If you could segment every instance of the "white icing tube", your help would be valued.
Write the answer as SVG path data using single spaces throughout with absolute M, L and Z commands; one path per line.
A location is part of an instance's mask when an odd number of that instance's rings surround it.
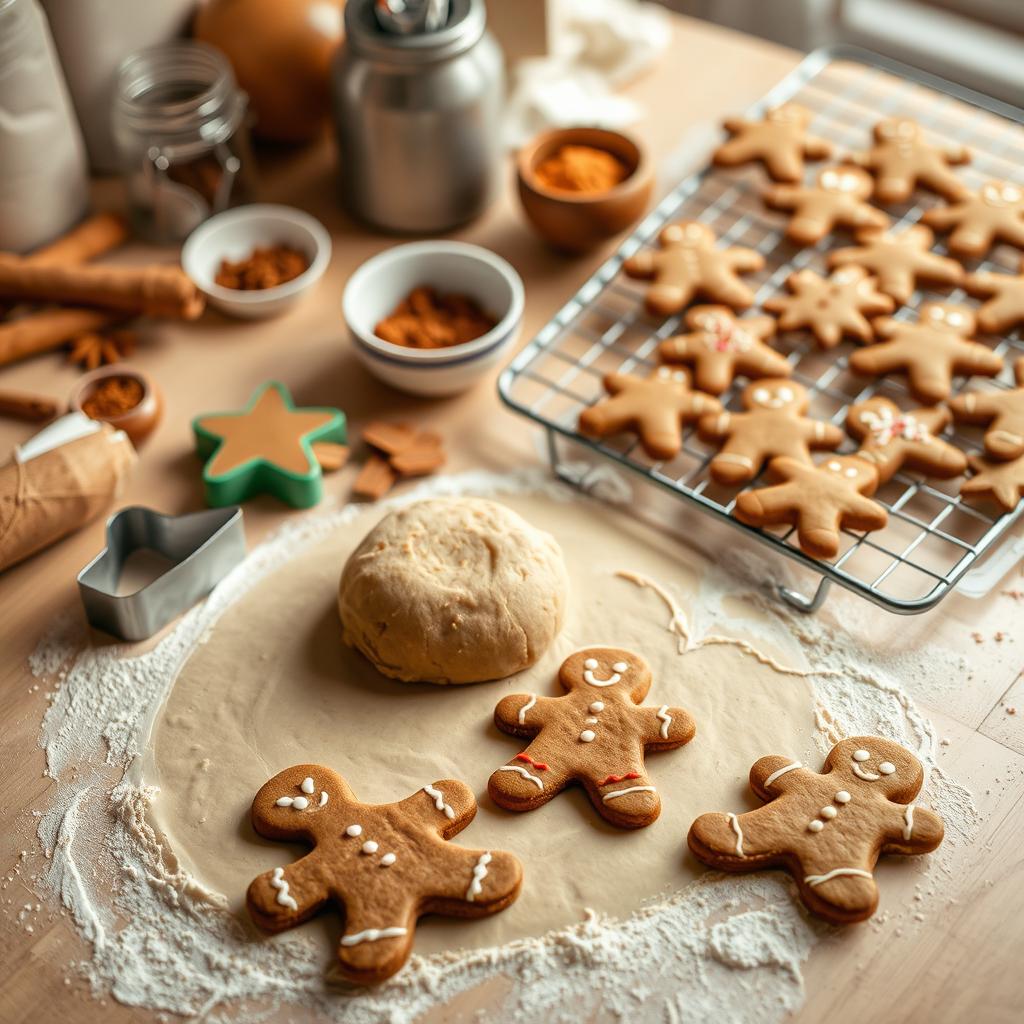
M 764 787 L 766 788 L 773 784 L 777 779 L 788 772 L 802 767 L 802 762 L 796 761 L 770 774 L 764 783 Z
M 837 877 L 846 876 L 864 877 L 869 879 L 873 878 L 871 872 L 862 869 L 841 867 L 832 870 L 825 874 L 817 875 L 809 875 L 804 878 L 805 883 L 813 887 L 820 885 Z
M 492 859 L 492 854 L 488 851 L 483 853 L 478 859 L 474 867 L 471 881 L 466 893 L 466 900 L 472 903 L 482 890 L 482 882 L 488 873 L 488 865 Z
M 530 773 L 525 767 L 518 765 L 505 765 L 496 769 L 496 771 L 511 771 L 522 775 L 526 779 L 536 784 L 539 790 L 544 790 L 544 783 L 539 777 Z
M 604 794 L 602 798 L 603 802 L 607 802 L 613 799 L 637 792 L 656 792 L 656 787 L 649 785 L 644 786 L 636 786 L 614 791 Z
M 284 878 L 284 870 L 281 866 L 274 869 L 272 878 L 270 883 L 272 887 L 278 891 L 276 898 L 277 903 L 293 911 L 298 911 L 297 901 L 289 894 L 290 885 Z
M 453 808 L 445 802 L 441 791 L 430 785 L 425 785 L 422 790 L 433 799 L 437 810 L 442 811 L 449 820 L 455 819 L 455 812 Z
M 375 941 L 403 936 L 407 934 L 407 928 L 398 926 L 379 929 L 372 928 L 350 935 L 343 936 L 340 941 L 342 946 L 351 947 L 367 941 Z

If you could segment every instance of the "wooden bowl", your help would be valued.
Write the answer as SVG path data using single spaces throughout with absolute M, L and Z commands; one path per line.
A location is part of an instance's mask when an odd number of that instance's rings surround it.
M 646 210 L 653 185 L 653 175 L 644 147 L 633 137 L 606 129 L 580 127 L 552 130 L 542 134 L 520 150 L 517 160 L 518 192 L 527 218 L 540 235 L 557 249 L 580 254 L 596 248 L 635 224 Z M 611 153 L 629 168 L 629 175 L 615 187 L 603 192 L 575 192 L 547 187 L 538 180 L 535 171 L 537 166 L 564 145 L 583 145 Z
M 69 400 L 69 406 L 72 410 L 84 412 L 82 405 L 105 379 L 124 377 L 136 380 L 142 385 L 142 397 L 139 403 L 121 415 L 96 418 L 126 433 L 134 445 L 138 446 L 153 430 L 161 417 L 163 406 L 162 396 L 153 379 L 141 371 L 118 363 L 99 368 L 84 375 L 74 387 Z

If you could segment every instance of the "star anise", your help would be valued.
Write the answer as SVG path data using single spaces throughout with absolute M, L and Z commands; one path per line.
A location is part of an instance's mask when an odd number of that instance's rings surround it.
M 69 363 L 80 365 L 84 370 L 91 371 L 102 365 L 112 364 L 130 356 L 134 352 L 137 342 L 137 333 L 130 330 L 120 329 L 104 333 L 88 332 L 79 336 L 70 343 L 68 358 Z

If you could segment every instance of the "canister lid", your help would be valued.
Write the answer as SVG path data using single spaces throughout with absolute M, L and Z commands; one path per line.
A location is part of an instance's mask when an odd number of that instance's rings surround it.
M 375 0 L 348 0 L 345 6 L 345 44 L 361 55 L 388 62 L 413 64 L 430 62 L 451 57 L 470 48 L 479 41 L 486 27 L 486 13 L 484 0 L 451 0 L 449 17 L 444 27 L 435 31 L 405 34 L 390 33 L 380 26 L 373 9 Z

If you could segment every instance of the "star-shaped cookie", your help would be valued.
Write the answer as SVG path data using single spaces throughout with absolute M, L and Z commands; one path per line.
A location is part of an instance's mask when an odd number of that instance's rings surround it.
M 828 266 L 832 268 L 856 265 L 869 271 L 878 278 L 878 288 L 902 304 L 909 300 L 918 281 L 926 281 L 938 284 L 957 285 L 963 282 L 964 269 L 957 261 L 929 251 L 934 239 L 932 231 L 924 226 L 916 224 L 898 233 L 871 228 L 857 232 L 858 245 L 833 251 L 828 255 Z
M 775 320 L 768 315 L 739 319 L 727 307 L 716 305 L 702 305 L 691 308 L 684 317 L 688 332 L 668 339 L 659 345 L 659 356 L 666 362 L 692 366 L 696 387 L 710 394 L 718 395 L 728 389 L 736 375 L 741 374 L 751 378 L 789 376 L 791 369 L 786 359 L 764 342 L 775 334 Z
M 828 167 L 819 171 L 814 186 L 790 185 L 773 185 L 763 191 L 763 200 L 767 206 L 775 210 L 793 211 L 786 229 L 786 236 L 795 243 L 804 246 L 814 245 L 838 227 L 857 229 L 868 227 L 885 228 L 891 222 L 887 215 L 866 201 L 872 190 L 872 179 L 867 172 L 855 167 Z
M 989 298 L 979 309 L 977 315 L 979 326 L 983 332 L 997 334 L 1007 331 L 1024 321 L 1024 257 L 1022 257 L 1018 275 L 987 272 L 976 272 L 965 277 L 964 287 L 971 295 Z
M 260 493 L 269 493 L 296 507 L 309 507 L 319 502 L 322 490 L 322 472 L 311 446 L 319 442 L 344 443 L 346 439 L 345 416 L 340 410 L 328 407 L 297 408 L 287 388 L 279 382 L 269 382 L 258 389 L 244 409 L 234 412 L 201 415 L 192 422 L 197 452 L 207 460 L 203 472 L 207 503 L 213 506 L 238 504 Z
M 704 414 L 721 410 L 721 406 L 717 399 L 690 389 L 687 371 L 678 368 L 660 367 L 651 377 L 644 378 L 632 375 L 613 373 L 604 377 L 604 385 L 610 396 L 583 411 L 579 418 L 580 431 L 592 436 L 605 437 L 631 428 L 637 432 L 644 448 L 653 459 L 670 460 L 680 451 L 682 443 L 682 424 L 694 421 Z
M 850 336 L 862 342 L 868 342 L 874 334 L 868 318 L 893 311 L 895 306 L 893 299 L 876 288 L 876 279 L 860 266 L 850 265 L 833 271 L 827 279 L 808 269 L 802 269 L 790 275 L 786 282 L 790 294 L 772 296 L 762 304 L 764 309 L 779 316 L 778 327 L 785 332 L 805 328 L 811 329 L 821 348 L 830 349 L 839 344 L 843 336 Z
M 769 174 L 775 181 L 796 182 L 802 179 L 805 159 L 821 159 L 831 155 L 832 147 L 827 141 L 807 134 L 807 128 L 812 116 L 807 109 L 795 103 L 786 103 L 767 112 L 762 121 L 751 121 L 741 118 L 729 118 L 722 124 L 732 137 L 717 148 L 713 155 L 714 163 L 720 166 L 735 166 L 760 160 Z
M 1024 188 L 1007 182 L 989 181 L 977 192 L 968 192 L 961 198 L 946 205 L 928 210 L 922 216 L 922 222 L 939 231 L 952 231 L 947 242 L 949 250 L 965 257 L 982 258 L 998 239 L 1024 249 Z
M 971 339 L 975 329 L 975 316 L 969 308 L 952 304 L 932 302 L 921 307 L 917 324 L 885 317 L 875 321 L 876 333 L 881 340 L 855 352 L 850 357 L 849 366 L 856 374 L 878 376 L 894 372 L 906 373 L 910 390 L 922 402 L 932 404 L 949 399 L 953 378 L 956 374 L 994 376 L 1002 370 L 1003 360 L 985 345 Z
M 512 854 L 500 851 L 466 849 L 446 842 L 468 826 L 478 810 L 471 788 L 459 781 L 447 779 L 429 784 L 398 803 L 368 805 L 357 800 L 345 779 L 323 765 L 301 764 L 281 771 L 261 788 L 252 802 L 251 818 L 255 832 L 270 839 L 308 844 L 313 849 L 298 860 L 260 875 L 248 887 L 247 902 L 251 916 L 262 929 L 275 933 L 298 926 L 332 902 L 343 912 L 344 926 L 337 952 L 341 972 L 348 981 L 364 984 L 381 982 L 399 970 L 410 955 L 418 916 L 430 913 L 475 919 L 501 911 L 516 899 L 522 883 L 522 866 Z
M 1024 456 L 1024 356 L 1015 362 L 1014 371 L 1017 388 L 1012 389 L 962 393 L 949 402 L 953 416 L 960 422 L 982 425 L 987 427 L 984 438 L 986 451 L 995 459 L 1009 460 Z
M 874 197 L 885 203 L 904 203 L 910 198 L 915 187 L 919 185 L 950 199 L 959 199 L 968 189 L 949 167 L 970 162 L 969 150 L 961 146 L 942 148 L 933 145 L 926 140 L 920 126 L 912 119 L 897 117 L 883 120 L 876 125 L 873 131 L 875 144 L 868 152 L 852 154 L 848 160 L 873 172 L 875 179 Z
M 885 483 L 904 467 L 934 477 L 947 479 L 962 475 L 967 469 L 967 457 L 962 451 L 945 441 L 939 436 L 951 421 L 951 413 L 945 406 L 905 411 L 885 397 L 875 396 L 850 407 L 846 421 L 847 431 L 861 443 L 856 456 L 871 462 L 877 468 L 880 484 Z
M 627 276 L 653 281 L 646 291 L 645 306 L 650 313 L 664 317 L 679 313 L 695 298 L 700 297 L 738 309 L 748 308 L 754 302 L 754 292 L 738 278 L 739 273 L 759 271 L 764 265 L 764 258 L 752 249 L 740 247 L 716 248 L 714 231 L 698 221 L 683 221 L 667 225 L 658 235 L 659 250 L 645 249 L 625 261 L 623 268 Z
M 961 495 L 966 498 L 990 500 L 1001 507 L 1004 512 L 1013 512 L 1024 495 L 1024 456 L 1008 461 L 994 461 L 978 456 L 970 456 L 969 461 L 973 475 L 961 485 Z

